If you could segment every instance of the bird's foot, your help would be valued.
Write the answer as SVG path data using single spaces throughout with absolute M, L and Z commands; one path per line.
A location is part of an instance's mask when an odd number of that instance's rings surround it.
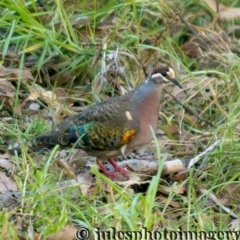
M 129 172 L 123 168 L 122 168 L 111 158 L 107 160 L 109 161 L 109 163 L 113 166 L 114 170 L 114 172 L 109 172 L 104 165 L 103 163 L 98 160 L 97 159 L 97 164 L 101 170 L 103 174 L 109 178 L 114 181 L 125 181 L 130 179 L 129 174 Z

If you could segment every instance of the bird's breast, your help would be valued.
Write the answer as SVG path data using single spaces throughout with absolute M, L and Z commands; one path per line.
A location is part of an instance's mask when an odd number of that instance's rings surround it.
M 128 145 L 128 148 L 139 148 L 144 145 L 150 143 L 153 138 L 151 127 L 154 132 L 155 132 L 157 127 L 158 118 L 159 114 L 160 102 L 161 93 L 159 91 L 155 91 L 150 94 L 145 96 L 141 99 L 138 100 L 131 112 L 132 112 L 133 118 L 138 122 L 139 126 L 139 128 L 135 135 L 134 139 L 131 140 Z

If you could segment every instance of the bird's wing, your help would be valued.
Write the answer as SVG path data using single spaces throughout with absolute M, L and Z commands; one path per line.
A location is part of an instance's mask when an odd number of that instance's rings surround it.
M 38 136 L 31 141 L 31 147 L 34 151 L 41 149 L 41 146 L 48 147 L 56 145 L 73 145 L 88 150 L 110 150 L 119 148 L 133 139 L 139 127 L 139 125 L 137 121 L 131 117 L 129 110 L 130 106 L 129 98 L 126 96 L 125 98 L 119 97 L 121 99 L 120 104 L 118 98 L 114 98 L 109 101 L 98 104 L 93 106 L 79 114 L 78 114 L 66 119 L 52 131 Z

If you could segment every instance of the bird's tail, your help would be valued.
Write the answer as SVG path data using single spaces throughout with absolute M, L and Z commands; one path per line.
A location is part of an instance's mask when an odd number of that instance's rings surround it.
M 28 145 L 28 149 L 35 152 L 41 153 L 46 150 L 49 149 L 53 148 L 56 145 L 67 145 L 68 143 L 68 139 L 66 134 L 59 134 L 53 135 L 43 134 L 41 135 L 40 135 L 31 140 Z M 13 146 L 8 149 L 10 154 L 14 154 L 15 152 L 20 153 L 21 153 L 21 148 L 19 144 Z
M 57 145 L 59 145 L 63 146 L 68 144 L 69 143 L 68 139 L 68 135 L 63 133 L 59 134 L 52 135 L 44 134 L 43 134 L 36 137 L 30 141 L 30 145 L 29 148 L 33 151 L 38 151 L 42 149 L 46 148 L 50 149 Z

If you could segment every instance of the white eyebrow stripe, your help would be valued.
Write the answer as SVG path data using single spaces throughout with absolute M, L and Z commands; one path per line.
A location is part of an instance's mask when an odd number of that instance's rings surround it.
M 154 74 L 150 77 L 154 78 L 161 77 L 163 75 L 159 73 L 155 73 L 157 74 Z
M 163 76 L 161 75 L 163 74 L 157 73 L 155 75 L 154 73 L 151 77 L 151 78 L 155 78 L 159 77 L 165 81 L 168 82 L 170 81 L 168 80 Z

